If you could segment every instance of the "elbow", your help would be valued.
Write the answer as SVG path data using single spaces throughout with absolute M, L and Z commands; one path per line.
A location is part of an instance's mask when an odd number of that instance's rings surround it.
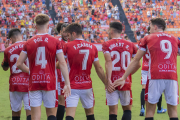
M 3 70 L 6 71 L 8 70 L 8 67 L 3 67 Z
M 19 67 L 20 69 L 21 64 L 17 61 L 16 65 L 18 69 Z

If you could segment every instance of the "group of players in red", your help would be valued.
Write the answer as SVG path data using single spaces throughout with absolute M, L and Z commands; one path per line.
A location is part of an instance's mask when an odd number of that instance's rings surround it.
M 41 105 L 43 100 L 46 109 L 47 119 L 50 120 L 63 120 L 65 110 L 66 108 L 66 120 L 74 120 L 74 118 L 79 99 L 81 102 L 86 114 L 87 120 L 95 120 L 94 113 L 94 96 L 92 86 L 92 82 L 90 77 L 92 65 L 94 65 L 97 74 L 105 86 L 106 90 L 106 96 L 107 104 L 109 107 L 109 120 L 117 120 L 118 102 L 119 98 L 124 112 L 121 120 L 131 120 L 132 94 L 131 88 L 132 80 L 131 76 L 141 67 L 140 60 L 148 51 L 149 57 L 149 67 L 145 92 L 146 108 L 146 116 L 145 120 L 152 120 L 156 109 L 156 104 L 159 100 L 160 96 L 164 92 L 167 104 L 168 113 L 171 120 L 178 120 L 177 110 L 177 106 L 179 102 L 178 95 L 177 68 L 178 40 L 173 36 L 162 32 L 166 29 L 166 24 L 164 20 L 160 18 L 155 18 L 150 21 L 150 34 L 142 39 L 139 44 L 139 51 L 133 43 L 120 38 L 120 34 L 122 31 L 122 24 L 119 22 L 111 22 L 109 28 L 109 41 L 103 43 L 102 47 L 104 55 L 106 75 L 99 62 L 97 48 L 92 44 L 84 40 L 82 36 L 82 27 L 77 23 L 73 23 L 69 25 L 66 23 L 57 25 L 57 30 L 59 34 L 56 38 L 47 34 L 48 30 L 49 18 L 46 14 L 39 14 L 35 17 L 36 27 L 38 34 L 33 37 L 26 42 L 22 42 L 22 38 L 20 30 L 15 28 L 11 30 L 8 35 L 9 39 L 12 41 L 12 45 L 6 48 L 3 61 L 2 66 L 5 71 L 10 67 L 10 71 L 11 73 L 9 83 L 10 101 L 12 112 L 12 120 L 20 120 L 21 109 L 23 100 L 27 116 L 27 120 L 40 120 L 41 116 Z

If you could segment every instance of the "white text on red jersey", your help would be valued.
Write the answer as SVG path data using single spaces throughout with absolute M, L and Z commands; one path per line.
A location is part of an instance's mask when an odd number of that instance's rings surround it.
M 77 44 L 73 46 L 75 50 L 80 48 L 83 47 L 88 47 L 92 49 L 92 45 L 88 43 L 80 43 L 82 44 Z

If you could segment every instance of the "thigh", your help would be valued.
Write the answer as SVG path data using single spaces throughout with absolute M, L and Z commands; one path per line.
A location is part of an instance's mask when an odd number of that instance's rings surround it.
M 31 107 L 31 120 L 40 120 L 41 118 L 41 106 L 37 106 L 39 107 Z
M 38 90 L 40 91 L 29 91 L 29 96 L 30 106 L 32 107 L 36 107 L 41 106 L 42 102 L 42 94 L 43 96 L 42 91 Z
M 152 104 L 147 101 L 146 102 L 146 118 L 150 117 L 154 117 L 155 110 L 156 108 L 156 104 Z
M 83 108 L 88 109 L 95 107 L 94 106 L 94 96 L 93 89 L 89 89 L 85 90 L 79 90 L 79 94 L 80 98 Z
M 58 95 L 58 104 L 61 105 L 65 106 L 65 97 L 62 95 Z
M 165 81 L 165 85 L 166 85 L 164 93 L 167 104 L 174 106 L 175 106 L 179 104 L 179 93 L 178 88 L 179 90 L 178 86 L 178 82 L 174 80 L 163 80 Z
M 49 91 L 42 91 L 42 99 L 44 103 L 44 106 L 47 108 L 53 108 L 58 107 L 58 91 L 56 90 L 53 90 Z
M 118 103 L 117 105 L 109 106 L 109 115 L 112 114 L 113 114 L 117 115 L 118 109 Z
M 29 103 L 29 97 L 28 92 L 24 92 L 23 95 L 24 108 L 26 110 L 31 110 Z
M 130 90 L 126 90 L 128 91 L 118 91 L 120 99 L 120 102 L 122 106 L 127 106 L 132 105 L 132 91 Z
M 168 104 L 167 103 L 167 107 L 169 118 L 177 118 L 178 116 L 177 109 L 177 105 L 175 106 Z
M 23 96 L 22 92 L 10 92 L 10 101 L 11 109 L 12 111 L 17 112 L 21 110 L 22 104 Z
M 76 110 L 76 107 L 67 107 L 66 110 L 66 116 L 70 116 L 74 118 Z
M 152 104 L 156 104 L 158 102 L 161 95 L 165 89 L 165 84 L 163 80 L 148 80 L 146 85 L 145 92 L 145 100 Z
M 71 108 L 75 107 L 76 108 L 78 104 L 79 100 L 79 96 L 80 97 L 78 93 L 79 90 L 73 89 L 71 89 L 71 95 L 70 96 L 66 98 L 66 103 L 65 104 L 66 108 L 73 107 Z
M 57 107 L 53 107 L 55 108 L 46 108 L 46 114 L 48 118 L 50 115 L 56 116 L 57 111 Z
M 115 92 L 109 93 L 106 89 L 106 101 L 108 106 L 113 106 L 118 105 L 119 96 L 118 91 L 118 90 L 113 91 Z

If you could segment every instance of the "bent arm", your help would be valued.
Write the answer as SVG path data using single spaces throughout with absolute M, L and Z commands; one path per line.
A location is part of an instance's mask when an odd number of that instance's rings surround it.
M 29 74 L 29 69 L 24 63 L 27 58 L 27 54 L 25 52 L 21 52 L 21 53 L 18 60 L 17 61 L 16 66 L 21 70 L 23 70 L 21 71 Z

